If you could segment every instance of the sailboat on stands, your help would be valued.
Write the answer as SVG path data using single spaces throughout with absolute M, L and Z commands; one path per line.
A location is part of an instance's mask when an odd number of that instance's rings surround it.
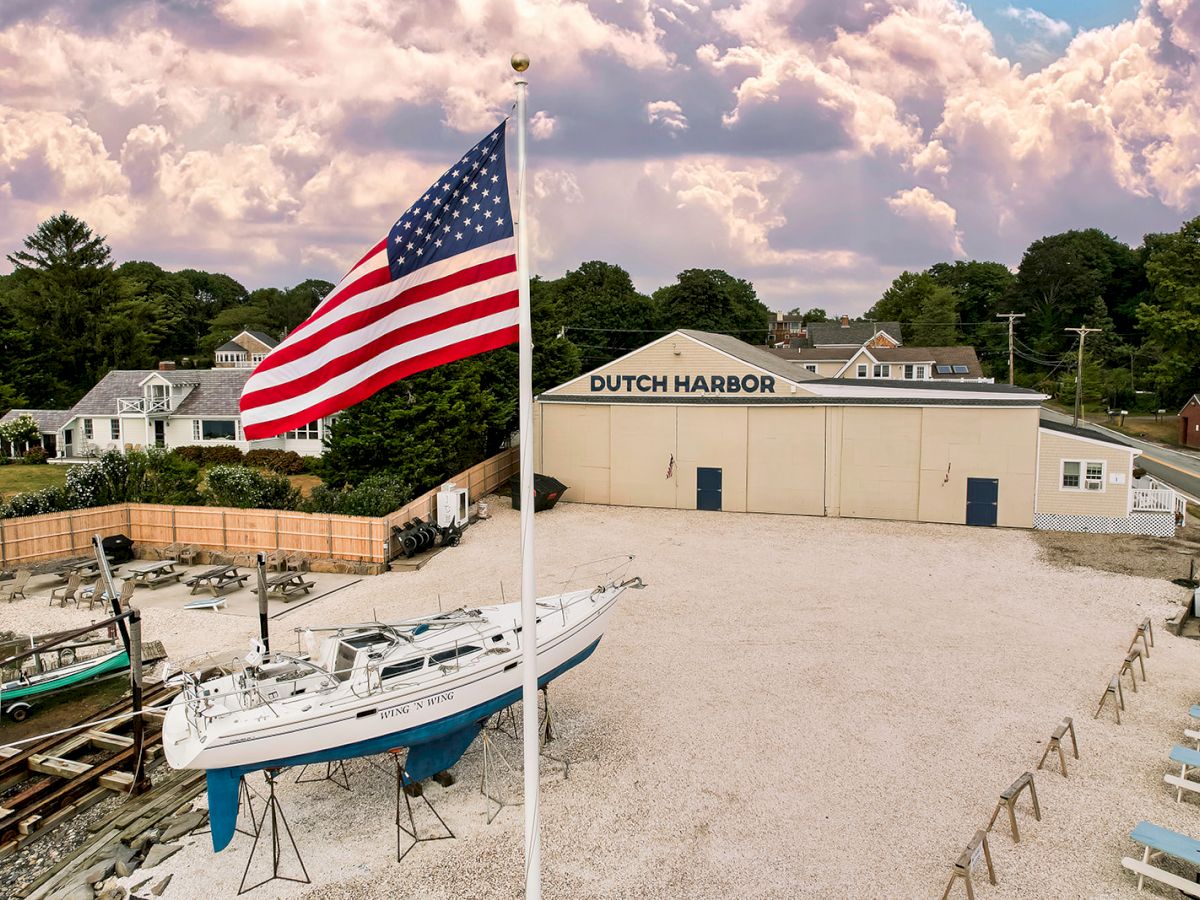
M 521 629 L 519 603 L 453 611 L 398 623 L 370 623 L 332 628 L 307 655 L 265 654 L 260 644 L 246 655 L 242 671 L 201 682 L 183 674 L 184 687 L 167 712 L 162 731 L 167 761 L 175 768 L 206 769 L 213 847 L 219 851 L 229 843 L 235 830 L 240 778 L 251 771 L 353 758 L 408 747 L 404 769 L 410 780 L 421 780 L 451 767 L 471 744 L 488 717 L 521 699 Z M 537 601 L 537 681 L 540 688 L 588 658 L 598 645 L 618 598 L 628 587 L 641 587 L 640 579 L 632 578 Z

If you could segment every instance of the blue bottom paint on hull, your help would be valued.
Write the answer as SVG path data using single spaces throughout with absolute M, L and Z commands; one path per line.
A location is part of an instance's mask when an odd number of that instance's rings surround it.
M 296 766 L 375 755 L 396 748 L 410 748 L 404 769 L 413 780 L 422 780 L 453 766 L 467 749 L 488 717 L 521 699 L 522 689 L 517 688 L 484 703 L 442 719 L 420 726 L 329 749 L 247 765 L 207 770 L 206 775 L 211 832 L 214 851 L 219 852 L 229 844 L 235 832 L 238 809 L 239 782 L 245 774 L 266 769 Z M 538 679 L 538 686 L 542 687 L 588 658 L 599 644 L 599 638 L 584 650 Z

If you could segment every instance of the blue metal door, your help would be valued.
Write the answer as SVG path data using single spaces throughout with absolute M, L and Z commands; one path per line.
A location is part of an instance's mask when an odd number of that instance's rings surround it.
M 721 510 L 722 468 L 715 468 L 697 467 L 697 510 Z
M 966 524 L 978 526 L 997 526 L 998 496 L 998 479 L 976 478 L 967 478 Z

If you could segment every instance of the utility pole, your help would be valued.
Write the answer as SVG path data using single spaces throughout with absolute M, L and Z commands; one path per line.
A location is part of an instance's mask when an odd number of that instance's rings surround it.
M 1074 332 L 1079 336 L 1078 355 L 1076 379 L 1076 392 L 1073 425 L 1078 426 L 1082 408 L 1082 373 L 1084 345 L 1087 334 L 1102 331 L 1098 328 L 1079 327 L 1063 329 L 1068 332 Z
M 1014 320 L 1017 318 L 1023 318 L 1026 314 L 997 314 L 998 318 L 1008 318 L 1008 352 L 1009 382 L 1010 386 L 1014 384 Z

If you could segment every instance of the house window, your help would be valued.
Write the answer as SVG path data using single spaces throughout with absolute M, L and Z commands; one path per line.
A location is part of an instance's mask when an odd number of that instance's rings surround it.
M 957 365 L 957 364 L 952 367 L 954 374 L 969 374 L 969 367 L 965 365 Z
M 952 374 L 952 366 L 943 364 L 936 364 L 936 370 L 937 374 L 943 375 Z
M 234 440 L 236 433 L 235 422 L 231 420 L 201 420 L 201 437 L 205 440 Z
M 1066 490 L 1072 490 L 1103 491 L 1105 478 L 1105 462 L 1099 461 L 1064 460 L 1062 466 L 1061 489 Z
M 110 420 L 110 435 L 112 440 L 119 442 L 120 440 L 120 421 L 117 417 Z
M 913 365 L 909 364 L 905 364 L 903 368 L 903 378 L 906 380 L 910 380 L 914 378 L 915 369 Z
M 859 364 L 857 367 L 857 378 L 868 378 L 868 368 L 866 364 Z
M 285 438 L 292 440 L 296 439 L 303 440 L 320 440 L 319 425 L 319 419 L 293 431 L 286 432 Z
M 873 365 L 873 378 L 881 378 L 885 379 L 890 377 L 890 364 L 877 364 L 879 363 Z
M 89 418 L 85 418 L 83 421 L 83 431 L 85 440 L 93 440 L 93 420 Z
M 809 363 L 804 365 L 804 369 L 811 373 L 817 373 L 818 369 L 816 364 Z
M 197 441 L 201 439 L 201 425 L 200 420 L 192 420 L 192 439 Z
M 924 365 L 917 365 L 915 368 L 915 378 L 919 380 L 923 380 L 927 379 L 927 367 Z

